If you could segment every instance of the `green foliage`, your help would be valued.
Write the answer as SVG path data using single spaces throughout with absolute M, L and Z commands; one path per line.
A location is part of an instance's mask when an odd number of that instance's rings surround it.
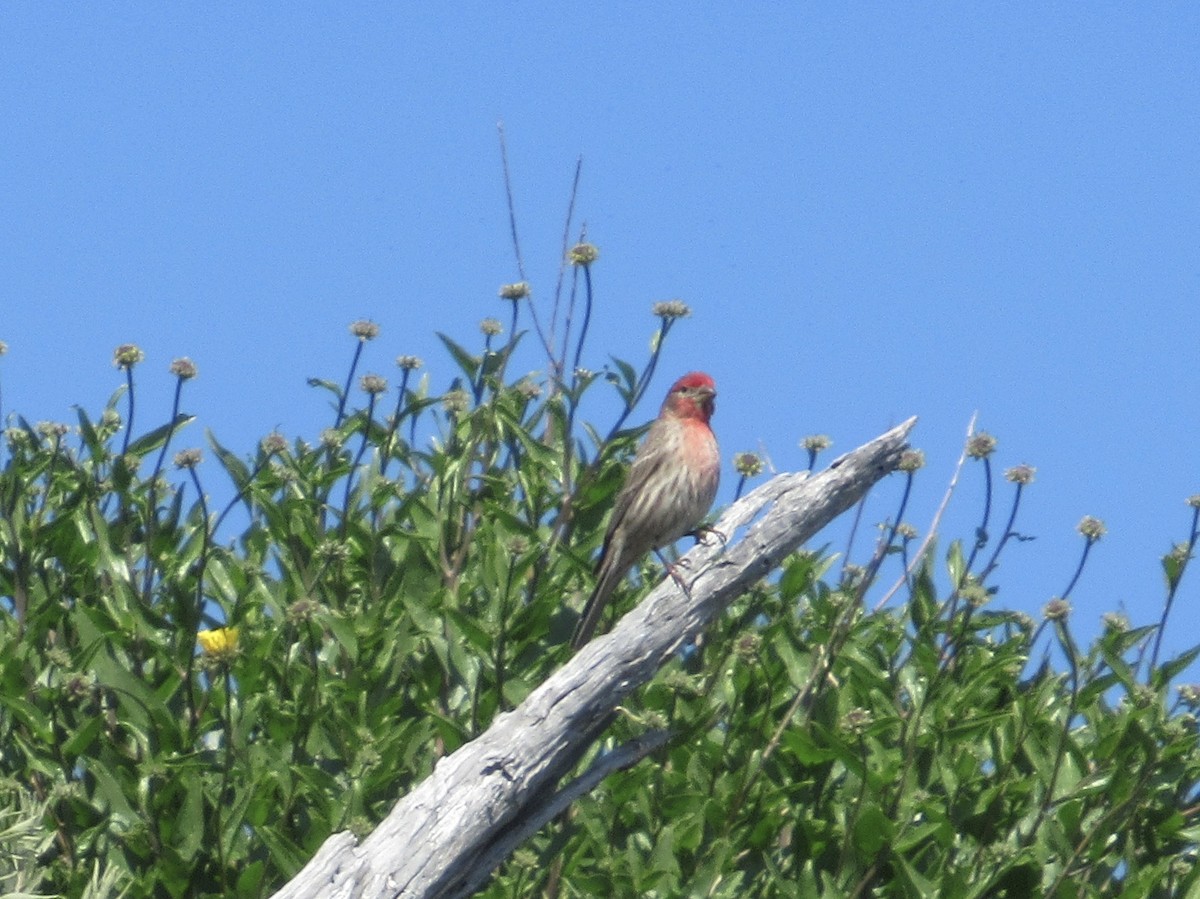
M 77 440 L 61 427 L 16 421 L 6 432 L 8 457 L 0 473 L 0 742 L 1 828 L 15 850 L 0 879 L 6 889 L 66 895 L 265 896 L 291 877 L 335 830 L 364 834 L 443 756 L 477 735 L 564 661 L 574 616 L 563 605 L 589 588 L 591 560 L 636 434 L 618 430 L 645 390 L 672 318 L 664 318 L 643 370 L 618 361 L 610 377 L 508 378 L 517 339 L 476 352 L 442 336 L 457 371 L 450 391 L 437 396 L 404 365 L 392 410 L 373 389 L 356 409 L 349 394 L 364 343 L 376 335 L 363 327 L 346 382 L 313 381 L 333 397 L 334 422 L 315 444 L 270 436 L 248 457 L 208 440 L 233 501 L 211 509 L 197 451 L 178 452 L 173 479 L 163 471 L 168 449 L 191 424 L 176 400 L 166 424 L 137 437 L 121 430 L 121 407 L 134 399 L 133 374 L 96 421 L 80 410 Z M 1064 605 L 1038 627 L 1023 614 L 989 610 L 987 579 L 1013 530 L 1021 482 L 1004 533 L 990 541 L 987 512 L 969 549 L 951 542 L 944 573 L 893 524 L 869 564 L 835 574 L 833 557 L 818 551 L 795 554 L 776 577 L 740 598 L 705 636 L 625 705 L 598 752 L 662 725 L 675 736 L 658 754 L 606 782 L 500 869 L 486 895 L 584 895 L 661 896 L 1179 896 L 1199 894 L 1197 690 L 1171 704 L 1170 682 L 1198 653 L 1157 664 L 1157 627 L 1130 628 L 1115 620 L 1086 652 L 1075 647 Z M 576 415 L 590 391 L 608 384 L 622 403 L 616 426 L 601 431 Z M 905 563 L 899 598 L 871 611 L 864 600 L 885 561 Z M 1189 545 L 1163 563 L 1173 599 L 1195 544 L 1196 520 Z

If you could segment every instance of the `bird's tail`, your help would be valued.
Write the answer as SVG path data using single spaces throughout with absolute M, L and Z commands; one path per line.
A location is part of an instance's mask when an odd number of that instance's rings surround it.
M 620 565 L 602 565 L 597 583 L 589 599 L 584 608 L 571 640 L 571 648 L 577 650 L 590 640 L 611 595 L 624 576 L 625 572 Z

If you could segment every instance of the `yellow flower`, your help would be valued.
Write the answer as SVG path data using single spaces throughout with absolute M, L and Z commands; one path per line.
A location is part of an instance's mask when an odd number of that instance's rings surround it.
M 236 653 L 238 646 L 238 627 L 227 627 L 213 630 L 198 631 L 197 638 L 205 654 L 217 657 L 228 657 Z

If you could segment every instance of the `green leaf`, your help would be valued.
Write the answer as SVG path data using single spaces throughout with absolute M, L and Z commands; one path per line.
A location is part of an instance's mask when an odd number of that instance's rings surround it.
M 473 354 L 441 332 L 437 332 L 438 337 L 449 352 L 469 382 L 474 382 L 481 365 L 481 359 Z
M 161 426 L 146 434 L 132 441 L 128 449 L 128 454 L 139 457 L 162 447 L 174 433 L 195 419 L 194 415 L 179 413 L 172 422 Z

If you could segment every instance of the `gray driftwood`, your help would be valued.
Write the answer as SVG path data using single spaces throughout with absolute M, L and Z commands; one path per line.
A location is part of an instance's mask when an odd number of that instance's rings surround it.
M 318 897 L 461 897 L 475 892 L 510 852 L 613 770 L 631 765 L 666 741 L 668 734 L 657 731 L 600 758 L 592 768 L 559 789 L 558 785 L 605 729 L 618 703 L 649 679 L 683 644 L 696 639 L 708 621 L 841 513 L 853 506 L 876 482 L 895 469 L 914 418 L 837 460 L 820 474 L 780 474 L 731 506 L 714 526 L 728 541 L 709 540 L 688 551 L 685 571 L 696 573 L 686 594 L 668 577 L 606 635 L 591 641 L 513 711 L 499 715 L 485 733 L 440 761 L 430 776 L 399 801 L 384 821 L 359 846 L 349 833 L 333 834 L 301 872 L 276 894 L 276 899 L 314 899 Z M 735 533 L 762 513 L 738 540 Z

